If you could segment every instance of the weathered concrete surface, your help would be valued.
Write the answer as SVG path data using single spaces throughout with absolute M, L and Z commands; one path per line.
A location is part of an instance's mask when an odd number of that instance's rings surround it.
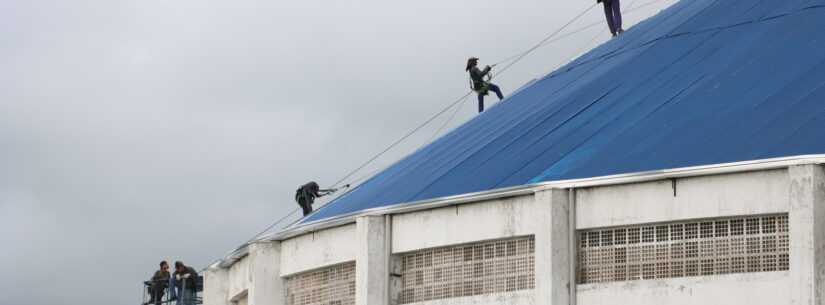
M 576 284 L 570 282 L 570 264 L 568 246 L 571 242 L 569 234 L 568 216 L 569 206 L 567 191 L 563 190 L 547 190 L 535 194 L 535 208 L 529 216 L 536 225 L 533 232 L 535 239 L 535 305 L 546 305 L 569 304 L 571 289 Z
M 227 300 L 229 283 L 229 269 L 219 268 L 209 268 L 204 273 L 204 284 L 203 299 L 204 305 L 228 305 L 228 298 Z
M 791 278 L 792 304 L 825 304 L 825 246 L 825 174 L 822 167 L 818 165 L 802 165 L 789 167 L 790 191 L 790 210 L 789 214 L 790 252 L 789 259 Z
M 541 224 L 534 213 L 537 207 L 534 196 L 530 195 L 441 208 L 408 213 L 393 216 L 392 241 L 392 253 L 398 253 L 416 250 L 486 240 L 528 235 L 533 234 Z
M 229 282 L 227 294 L 225 298 L 230 301 L 235 301 L 247 295 L 252 282 L 252 279 L 250 269 L 253 267 L 251 255 L 247 255 L 229 268 L 228 275 L 228 280 Z
M 577 228 L 580 229 L 660 222 L 675 220 L 787 212 L 789 208 L 789 183 L 787 170 L 776 170 L 723 175 L 683 178 L 675 180 L 675 197 L 672 180 L 667 180 L 633 184 L 577 189 Z
M 251 281 L 249 289 L 248 299 L 250 305 L 284 305 L 286 299 L 284 281 L 280 276 L 280 260 L 281 258 L 280 243 L 276 242 L 261 242 L 252 244 L 250 248 L 249 258 L 252 263 L 249 270 Z M 237 305 L 241 305 L 239 301 Z
M 356 305 L 393 304 L 393 285 L 398 286 L 397 278 L 390 276 L 391 268 L 399 269 L 395 254 L 436 247 L 527 235 L 535 236 L 536 290 L 421 302 L 426 305 L 501 304 L 547 305 L 568 304 L 586 305 L 619 304 L 653 305 L 664 304 L 748 304 L 823 304 L 823 282 L 825 274 L 825 173 L 819 165 L 804 165 L 786 169 L 677 179 L 675 194 L 671 180 L 581 189 L 577 190 L 574 223 L 570 224 L 571 199 L 565 190 L 544 190 L 535 194 L 387 216 L 367 216 L 359 218 L 356 223 L 303 235 L 283 241 L 279 250 L 276 243 L 251 246 L 249 255 L 228 269 L 207 271 L 205 298 L 206 305 L 230 305 L 231 301 L 242 302 L 245 297 L 251 305 L 280 305 L 285 301 L 282 277 L 345 262 L 356 261 Z M 790 227 L 790 271 L 737 274 L 571 286 L 571 249 L 576 246 L 575 238 L 570 238 L 571 225 L 579 229 L 691 219 L 789 212 Z M 570 295 L 569 288 L 578 292 Z
M 791 302 L 790 279 L 788 272 L 766 272 L 723 275 L 704 277 L 691 277 L 662 280 L 650 280 L 580 285 L 578 286 L 577 305 L 597 305 L 620 304 L 645 305 L 770 305 L 797 304 Z
M 283 281 L 279 275 L 280 255 L 280 244 L 276 242 L 261 242 L 250 245 L 249 254 L 238 261 L 228 269 L 216 268 L 211 268 L 204 272 L 204 305 L 237 305 L 244 304 L 255 305 L 259 304 L 272 305 L 282 305 L 285 301 Z
M 513 292 L 501 293 L 493 295 L 487 295 L 471 296 L 454 298 L 438 300 L 434 300 L 415 303 L 417 305 L 485 305 L 496 304 L 519 305 L 537 305 L 533 291 L 519 291 L 517 292 Z
M 355 260 L 357 252 L 356 235 L 356 228 L 355 224 L 351 224 L 306 234 L 286 240 L 281 242 L 281 268 L 280 272 L 281 276 L 285 276 L 328 266 Z
M 356 288 L 355 305 L 386 305 L 389 301 L 389 275 L 390 243 L 388 239 L 389 216 L 363 216 L 356 219 L 357 233 L 355 242 L 357 246 L 356 267 Z

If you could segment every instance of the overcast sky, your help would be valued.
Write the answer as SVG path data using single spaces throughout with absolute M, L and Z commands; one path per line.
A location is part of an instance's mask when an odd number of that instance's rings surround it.
M 70 1 L 0 0 L 0 304 L 139 304 L 141 282 L 151 275 L 160 260 L 182 260 L 200 270 L 297 206 L 292 200 L 295 187 L 311 179 L 329 185 L 468 90 L 464 65 L 468 56 L 479 56 L 483 66 L 525 50 L 594 3 L 590 0 L 566 1 L 551 0 L 428 0 L 410 1 L 376 0 L 162 0 L 76 0 Z M 506 94 L 609 37 L 606 26 L 600 25 L 537 50 L 496 80 Z M 445 116 L 356 176 L 387 165 L 427 142 L 445 121 Z M 675 1 L 661 0 L 625 16 L 626 28 Z M 473 100 L 463 104 L 447 129 L 473 117 L 476 107 Z M 598 7 L 570 27 L 571 31 L 604 18 Z M 651 0 L 623 0 L 623 6 L 645 4 Z

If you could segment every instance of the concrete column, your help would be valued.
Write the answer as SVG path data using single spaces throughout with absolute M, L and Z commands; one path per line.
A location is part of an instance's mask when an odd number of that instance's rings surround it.
M 535 236 L 535 288 L 537 305 L 569 305 L 571 300 L 570 291 L 575 292 L 575 283 L 571 283 L 570 272 L 569 247 L 575 246 L 575 241 L 569 240 L 568 201 L 566 190 L 552 189 L 538 192 L 535 196 L 537 208 L 533 215 L 538 219 Z
M 204 278 L 203 301 L 203 305 L 229 305 L 228 298 L 228 289 L 229 281 L 228 270 L 220 267 L 210 267 L 203 274 Z
M 823 296 L 823 285 L 825 279 L 825 174 L 821 166 L 817 165 L 802 165 L 789 167 L 790 189 L 790 202 L 789 221 L 790 247 L 789 268 L 791 280 L 791 304 L 811 305 L 816 304 L 825 304 L 825 296 Z
M 363 216 L 356 219 L 356 241 L 357 245 L 356 266 L 356 286 L 355 305 L 386 305 L 389 301 L 389 278 L 390 250 L 391 244 L 389 238 L 389 216 Z
M 249 245 L 249 258 L 252 264 L 249 272 L 251 280 L 248 297 L 249 305 L 286 305 L 286 291 L 284 281 L 280 276 L 280 255 L 281 251 L 279 242 L 257 242 Z

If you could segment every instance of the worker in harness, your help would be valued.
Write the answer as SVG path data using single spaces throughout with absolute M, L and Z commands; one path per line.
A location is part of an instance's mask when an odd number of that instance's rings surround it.
M 311 181 L 301 186 L 296 190 L 295 199 L 296 201 L 302 209 L 303 213 L 303 216 L 306 216 L 312 212 L 312 205 L 315 199 L 321 197 L 331 194 L 337 191 L 337 189 L 320 189 L 319 185 L 315 181 Z M 343 187 L 349 187 L 349 184 L 348 184 Z
M 503 94 L 498 86 L 489 82 L 491 78 L 490 72 L 492 68 L 491 66 L 486 66 L 483 70 L 478 68 L 478 58 L 474 57 L 468 58 L 468 61 L 465 70 L 469 72 L 473 89 L 478 95 L 478 105 L 479 113 L 484 112 L 484 97 L 491 91 L 495 92 L 500 101 L 503 99 Z
M 622 27 L 622 19 L 620 5 L 620 0 L 596 0 L 597 3 L 603 3 L 607 23 L 610 31 L 613 37 L 615 37 L 619 34 L 623 33 L 624 31 Z

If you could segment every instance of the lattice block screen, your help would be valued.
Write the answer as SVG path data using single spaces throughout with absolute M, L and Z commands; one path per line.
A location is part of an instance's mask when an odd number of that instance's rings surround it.
M 533 236 L 508 239 L 416 251 L 402 255 L 402 290 L 399 303 L 405 304 L 431 300 L 533 289 L 535 285 L 534 256 L 535 243 Z
M 578 231 L 578 284 L 591 283 L 723 274 L 789 270 L 788 214 L 759 216 L 714 219 L 586 230 Z
M 355 263 L 351 262 L 333 266 L 288 277 L 286 280 L 287 296 L 287 305 L 355 305 Z

